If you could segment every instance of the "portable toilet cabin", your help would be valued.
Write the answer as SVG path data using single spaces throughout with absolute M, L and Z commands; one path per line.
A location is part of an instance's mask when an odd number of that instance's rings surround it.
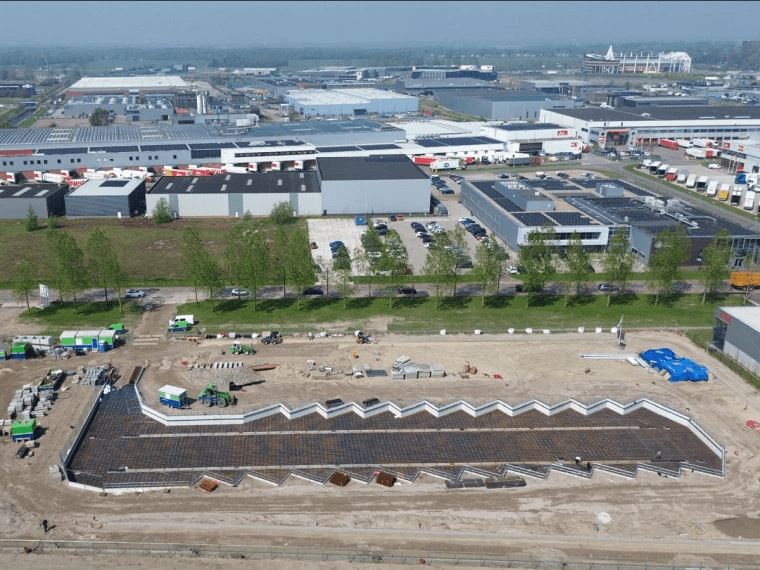
M 76 346 L 76 341 L 77 331 L 63 331 L 60 337 L 60 341 L 62 348 L 67 349 L 74 349 Z
M 188 406 L 189 404 L 186 390 L 170 385 L 165 385 L 158 389 L 159 399 L 162 404 L 175 408 L 182 408 Z
M 100 352 L 106 352 L 114 348 L 114 342 L 117 337 L 117 334 L 115 330 L 102 330 L 98 332 L 97 339 L 97 347 Z
M 31 357 L 33 353 L 33 349 L 30 343 L 13 343 L 11 351 L 12 359 L 25 359 Z
M 37 424 L 36 418 L 32 418 L 27 420 L 14 420 L 11 425 L 11 435 L 14 442 L 34 440 Z

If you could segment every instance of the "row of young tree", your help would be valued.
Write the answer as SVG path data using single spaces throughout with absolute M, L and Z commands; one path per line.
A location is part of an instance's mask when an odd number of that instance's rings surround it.
M 523 285 L 527 293 L 526 306 L 531 303 L 532 298 L 541 293 L 553 276 L 563 269 L 568 276 L 568 285 L 565 289 L 565 303 L 566 307 L 572 292 L 577 296 L 582 294 L 584 287 L 590 280 L 590 268 L 591 254 L 583 249 L 581 238 L 577 233 L 573 234 L 563 255 L 558 255 L 552 244 L 556 239 L 556 233 L 553 227 L 547 226 L 540 230 L 531 232 L 519 254 L 519 262 L 523 270 Z M 691 242 L 684 227 L 680 225 L 674 229 L 666 228 L 656 236 L 654 250 L 650 256 L 647 277 L 648 284 L 655 292 L 655 305 L 659 304 L 661 298 L 672 294 L 675 286 L 682 278 L 682 267 L 689 257 Z M 702 251 L 701 278 L 703 286 L 703 305 L 708 294 L 714 294 L 729 274 L 728 264 L 732 254 L 730 233 L 723 228 L 716 235 L 713 242 Z M 608 249 L 601 259 L 601 264 L 609 282 L 624 293 L 631 278 L 636 257 L 630 248 L 628 234 L 624 231 L 616 231 L 610 239 Z M 606 300 L 609 306 L 612 291 Z
M 128 277 L 122 266 L 121 260 L 112 243 L 102 228 L 97 228 L 89 234 L 83 251 L 72 235 L 64 231 L 50 231 L 46 236 L 47 251 L 41 259 L 28 255 L 15 264 L 11 276 L 14 295 L 21 300 L 25 300 L 30 312 L 29 294 L 37 289 L 40 279 L 40 261 L 49 267 L 48 273 L 53 275 L 52 284 L 60 299 L 71 298 L 78 313 L 78 298 L 85 289 L 94 286 L 103 288 L 107 304 L 109 290 L 114 291 L 121 311 L 121 296 Z
M 249 290 L 256 311 L 262 288 L 280 283 L 284 297 L 288 286 L 295 291 L 299 310 L 304 290 L 318 281 L 324 285 L 329 296 L 331 282 L 345 304 L 355 289 L 353 275 L 361 275 L 368 284 L 371 297 L 373 285 L 385 287 L 391 310 L 400 288 L 412 281 L 408 253 L 398 233 L 390 229 L 383 240 L 372 226 L 362 235 L 362 247 L 350 252 L 342 245 L 331 258 L 319 256 L 313 261 L 307 230 L 296 225 L 289 203 L 276 205 L 269 219 L 276 227 L 271 234 L 248 213 L 226 234 L 221 255 L 205 244 L 197 230 L 189 226 L 183 231 L 181 247 L 182 264 L 198 298 L 198 292 L 203 291 L 213 307 L 226 282 Z M 52 231 L 46 235 L 48 274 L 54 276 L 51 284 L 61 300 L 71 297 L 78 311 L 78 298 L 85 289 L 95 286 L 103 288 L 107 303 L 109 290 L 115 292 L 121 309 L 122 292 L 128 280 L 118 253 L 102 228 L 91 231 L 83 251 L 72 235 L 64 231 Z M 566 307 L 572 295 L 580 296 L 591 279 L 589 268 L 592 254 L 584 250 L 580 235 L 574 234 L 562 252 L 553 245 L 557 238 L 554 228 L 547 226 L 529 234 L 517 257 L 528 307 L 557 274 L 564 273 Z M 446 295 L 456 295 L 464 259 L 462 253 L 467 247 L 463 227 L 437 236 L 428 251 L 423 272 L 433 289 L 437 309 Z M 666 229 L 657 236 L 655 249 L 650 258 L 648 280 L 655 292 L 655 304 L 673 292 L 675 284 L 681 279 L 680 267 L 687 261 L 690 243 L 684 227 L 678 226 L 674 230 Z M 468 281 L 479 284 L 482 307 L 488 296 L 497 294 L 509 255 L 490 237 L 485 237 L 477 246 Z M 702 252 L 703 304 L 708 293 L 714 293 L 727 277 L 731 251 L 731 237 L 722 229 Z M 627 233 L 619 230 L 613 234 L 607 251 L 601 258 L 601 264 L 609 282 L 624 292 L 633 273 L 635 257 L 630 248 Z M 39 283 L 38 260 L 28 257 L 17 263 L 12 274 L 15 295 L 29 304 L 29 294 Z

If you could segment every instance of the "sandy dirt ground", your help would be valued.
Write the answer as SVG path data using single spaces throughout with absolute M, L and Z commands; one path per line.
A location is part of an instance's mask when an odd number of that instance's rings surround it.
M 263 382 L 238 393 L 238 412 L 282 401 L 293 407 L 337 397 L 347 401 L 376 397 L 406 405 L 426 399 L 439 405 L 462 399 L 479 405 L 499 398 L 514 405 L 534 398 L 553 405 L 571 397 L 588 404 L 608 397 L 624 404 L 645 396 L 693 416 L 703 428 L 726 448 L 726 478 L 688 472 L 675 479 L 642 472 L 633 480 L 598 472 L 589 480 L 554 473 L 545 481 L 529 479 L 526 488 L 497 490 L 447 490 L 442 481 L 425 473 L 414 483 L 389 488 L 352 482 L 345 488 L 317 485 L 292 477 L 279 488 L 247 478 L 236 489 L 223 485 L 210 495 L 192 487 L 132 494 L 86 492 L 52 482 L 48 471 L 85 410 L 94 388 L 66 382 L 59 401 L 40 423 L 45 430 L 33 457 L 13 459 L 17 446 L 4 437 L 0 442 L 0 474 L 4 483 L 0 495 L 0 538 L 153 542 L 266 546 L 433 550 L 500 553 L 553 561 L 573 556 L 670 562 L 682 566 L 760 561 L 760 434 L 746 426 L 747 420 L 760 421 L 760 396 L 745 382 L 695 347 L 683 335 L 654 331 L 628 331 L 622 352 L 611 333 L 598 334 L 417 337 L 379 335 L 375 344 L 358 346 L 351 337 L 316 339 L 288 338 L 279 346 L 265 346 L 255 340 L 256 356 L 224 356 L 231 341 L 167 341 L 162 333 L 174 306 L 147 313 L 131 333 L 135 340 L 113 352 L 59 361 L 48 359 L 3 362 L 0 366 L 0 402 L 9 402 L 15 389 L 42 376 L 50 367 L 113 363 L 126 381 L 136 365 L 149 362 L 142 390 L 150 402 L 160 384 L 185 386 L 193 397 L 203 386 L 193 380 L 184 364 L 234 360 L 248 363 L 277 362 L 278 369 L 257 374 Z M 662 346 L 707 365 L 715 376 L 709 382 L 671 384 L 655 373 L 621 360 L 583 360 L 580 353 L 632 353 Z M 308 373 L 307 360 L 346 371 L 356 364 L 389 370 L 392 362 L 403 354 L 420 363 L 443 364 L 451 375 L 445 378 L 408 381 Z M 101 559 L 39 553 L 32 562 L 37 568 L 97 565 Z M 120 557 L 117 566 L 150 566 L 152 558 Z M 2 554 L 0 564 L 32 564 L 22 555 Z M 160 567 L 193 567 L 197 561 L 167 558 Z M 467 360 L 479 370 L 467 379 L 457 374 Z M 228 561 L 203 561 L 204 567 L 227 567 Z M 45 535 L 39 525 L 44 518 L 55 527 Z M 13 316 L 0 308 L 0 324 Z M 300 567 L 328 567 L 309 562 Z

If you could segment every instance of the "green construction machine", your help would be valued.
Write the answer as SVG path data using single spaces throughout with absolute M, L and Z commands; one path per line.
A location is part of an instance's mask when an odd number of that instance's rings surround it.
M 243 345 L 239 342 L 235 342 L 229 347 L 230 354 L 235 355 L 241 354 L 248 355 L 254 355 L 256 352 L 254 348 L 250 346 Z
M 234 404 L 234 398 L 228 393 L 217 390 L 216 385 L 214 384 L 208 384 L 205 389 L 202 390 L 199 395 L 198 400 L 207 407 L 211 407 L 215 404 L 221 408 Z

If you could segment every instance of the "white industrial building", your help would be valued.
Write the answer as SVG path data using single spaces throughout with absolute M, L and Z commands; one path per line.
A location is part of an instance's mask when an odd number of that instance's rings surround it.
M 178 76 L 170 76 L 151 75 L 147 76 L 115 77 L 86 77 L 79 80 L 66 90 L 66 99 L 89 94 L 120 94 L 125 95 L 138 94 L 142 97 L 145 93 L 158 92 L 172 92 L 189 89 L 190 85 Z
M 430 211 L 430 181 L 427 175 L 406 156 L 379 155 L 365 157 L 343 158 L 321 158 L 317 160 L 321 181 L 323 212 L 328 215 L 388 213 L 426 213 Z
M 144 214 L 146 209 L 146 180 L 131 179 L 95 179 L 89 180 L 65 196 L 66 217 L 129 217 Z
M 267 216 L 275 205 L 281 202 L 290 202 L 297 216 L 312 216 L 322 214 L 322 202 L 316 172 L 291 171 L 278 172 L 236 174 L 190 177 L 163 177 L 157 182 L 146 196 L 148 214 L 152 213 L 161 198 L 166 199 L 173 217 L 242 217 L 247 211 L 256 216 Z
M 286 102 L 291 105 L 297 112 L 306 117 L 321 116 L 387 114 L 414 113 L 418 112 L 419 102 L 416 97 L 401 94 L 390 91 L 368 88 L 358 88 L 356 89 L 336 89 L 332 90 L 316 89 L 289 91 L 285 97 Z
M 550 155 L 557 154 L 577 154 L 582 152 L 583 144 L 575 129 L 571 129 L 557 124 L 547 123 L 504 123 L 500 124 L 491 124 L 482 127 L 483 134 L 497 140 L 506 142 L 505 149 L 509 152 L 523 153 L 535 155 L 543 152 Z
M 619 108 L 543 109 L 540 114 L 540 121 L 557 124 L 576 131 L 585 144 L 597 143 L 601 146 L 657 144 L 661 138 L 672 139 L 688 139 L 707 138 L 719 141 L 748 138 L 752 133 L 760 134 L 760 106 L 739 106 L 697 105 L 680 107 L 648 107 L 644 110 L 637 108 L 624 109 Z

